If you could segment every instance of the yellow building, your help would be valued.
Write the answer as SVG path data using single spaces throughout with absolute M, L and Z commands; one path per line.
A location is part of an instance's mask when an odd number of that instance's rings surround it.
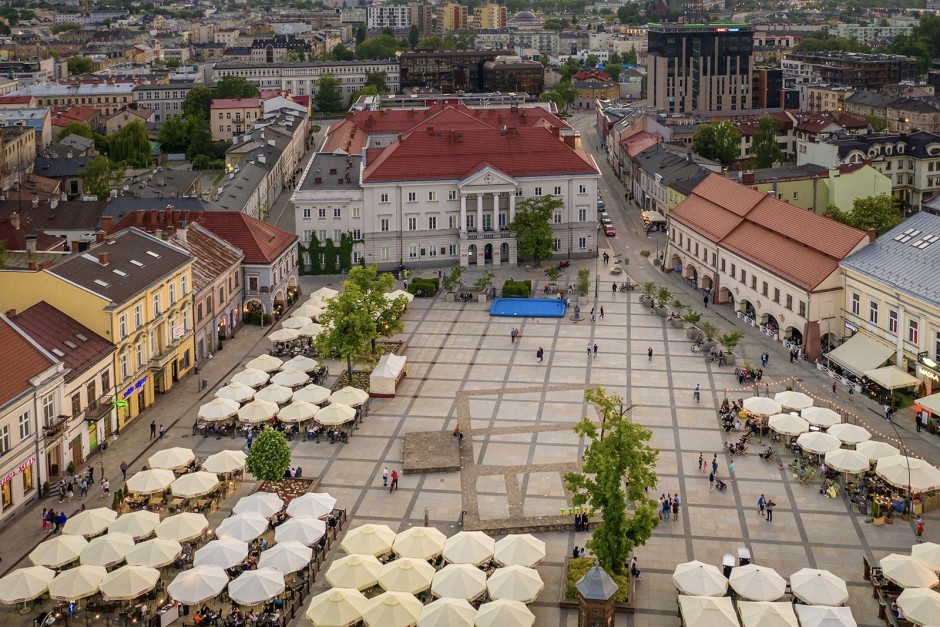
M 477 21 L 477 27 L 481 29 L 506 29 L 508 16 L 506 5 L 488 3 L 474 9 L 474 15 Z
M 4 311 L 12 309 L 22 311 L 41 301 L 45 301 L 116 345 L 114 356 L 115 382 L 112 390 L 116 399 L 119 429 L 153 403 L 155 394 L 168 391 L 192 368 L 194 361 L 192 294 L 192 257 L 186 252 L 132 227 L 108 237 L 81 254 L 70 255 L 51 265 L 37 269 L 0 271 L 0 305 Z
M 772 195 L 780 200 L 807 210 L 822 213 L 832 203 L 844 211 L 852 210 L 855 199 L 891 194 L 892 180 L 871 166 L 862 163 L 845 165 L 832 169 L 814 165 L 787 166 L 740 172 L 738 181 L 757 191 Z
M 441 32 L 450 32 L 468 29 L 468 12 L 466 6 L 454 3 L 448 3 L 440 6 L 440 18 L 439 23 Z
M 213 141 L 230 141 L 252 130 L 254 123 L 262 114 L 261 101 L 257 98 L 237 98 L 233 99 L 216 99 L 211 102 L 210 123 Z

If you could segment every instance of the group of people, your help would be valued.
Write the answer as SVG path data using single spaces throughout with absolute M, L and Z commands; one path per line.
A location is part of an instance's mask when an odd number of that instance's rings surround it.
M 43 508 L 41 516 L 42 526 L 44 533 L 51 533 L 56 534 L 60 533 L 68 518 L 64 511 L 61 511 L 57 513 L 51 508 L 47 509 Z
M 677 521 L 680 507 L 680 502 L 678 492 L 674 495 L 670 494 L 662 494 L 659 500 L 660 504 L 660 519 L 669 521 L 671 512 L 671 520 Z
M 584 531 L 589 531 L 589 515 L 586 513 L 579 512 L 575 514 L 575 532 Z
M 86 472 L 78 477 L 72 476 L 67 480 L 63 477 L 58 483 L 57 488 L 59 496 L 58 502 L 63 503 L 66 499 L 71 503 L 77 490 L 79 497 L 85 497 L 93 484 L 94 480 L 94 471 L 92 466 L 89 466 Z

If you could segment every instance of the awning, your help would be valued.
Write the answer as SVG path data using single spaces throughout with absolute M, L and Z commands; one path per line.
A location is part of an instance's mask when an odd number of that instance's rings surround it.
M 665 217 L 658 211 L 654 210 L 650 211 L 643 211 L 643 218 L 653 223 L 665 223 L 666 221 Z
M 890 390 L 900 388 L 919 386 L 922 381 L 895 366 L 891 365 L 864 372 L 865 376 L 885 389 Z
M 828 358 L 832 361 L 847 369 L 858 376 L 862 376 L 865 372 L 876 369 L 895 353 L 895 350 L 862 334 L 858 333 L 828 354 Z
M 926 397 L 921 398 L 916 400 L 915 403 L 925 409 L 934 414 L 940 415 L 940 392 Z

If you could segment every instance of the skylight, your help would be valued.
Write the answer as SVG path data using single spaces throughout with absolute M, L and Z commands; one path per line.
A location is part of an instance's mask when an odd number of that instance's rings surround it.
M 77 345 L 69 340 L 66 340 L 62 342 L 68 347 L 72 349 L 77 349 L 78 347 Z
M 127 273 L 122 271 L 118 269 L 113 269 L 113 272 L 118 275 L 122 277 L 126 277 L 127 275 Z
M 82 334 L 76 332 L 75 337 L 78 339 L 83 342 L 87 342 L 88 338 Z
M 895 241 L 898 241 L 902 243 L 906 243 L 921 233 L 921 231 L 913 228 L 909 228 L 902 233 L 895 237 Z
M 132 259 L 130 261 L 131 265 L 132 264 L 139 267 L 144 267 L 144 264 L 136 260 Z
M 95 279 L 94 282 L 96 284 L 103 287 L 109 287 L 108 283 L 100 279 Z
M 146 251 L 147 254 L 155 258 L 160 258 L 160 255 L 152 251 L 148 251 L 150 250 Z
M 914 247 L 922 250 L 927 248 L 932 244 L 940 240 L 940 236 L 934 235 L 925 235 L 925 236 L 911 244 Z
M 64 357 L 65 353 L 59 349 L 57 348 L 53 348 L 52 351 L 54 354 L 60 357 Z

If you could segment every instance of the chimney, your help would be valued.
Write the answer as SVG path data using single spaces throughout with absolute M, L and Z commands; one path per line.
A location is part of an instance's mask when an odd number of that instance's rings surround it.
M 74 240 L 71 244 L 71 252 L 79 252 L 79 242 Z
M 32 200 L 32 207 L 34 208 L 38 208 L 39 204 L 39 199 L 38 197 L 34 197 Z
M 174 236 L 176 232 L 176 228 L 173 224 L 167 226 L 167 233 L 168 237 L 172 237 Z
M 105 232 L 102 230 L 98 230 L 96 233 L 96 240 L 95 238 L 96 243 L 103 243 L 105 240 Z
M 106 252 L 101 252 L 96 255 L 100 264 L 100 265 L 104 266 L 108 265 L 109 261 L 109 254 Z
M 551 129 L 552 134 L 557 138 L 560 138 L 560 127 L 554 126 L 552 126 Z
M 17 312 L 16 309 L 10 309 L 5 312 L 5 314 L 7 318 L 11 318 L 15 317 Z
M 179 227 L 177 230 L 177 236 L 183 243 L 187 242 L 188 231 L 189 223 L 186 221 L 181 221 Z
M 875 241 L 877 237 L 877 233 L 875 229 L 867 229 L 867 234 L 870 242 L 874 242 Z
M 566 135 L 562 138 L 569 147 L 573 149 L 577 149 L 577 136 L 568 134 L 570 135 Z
M 110 233 L 113 227 L 113 218 L 110 216 L 101 216 L 101 229 L 105 232 Z
M 35 253 L 37 250 L 37 237 L 34 233 L 26 236 L 25 240 L 25 244 L 27 253 Z
M 56 199 L 50 199 L 49 203 L 50 205 L 50 209 L 56 209 L 59 201 Z
M 18 213 L 13 213 L 10 219 L 11 225 L 15 230 L 19 230 L 21 226 L 21 222 L 20 217 Z
M 746 171 L 742 173 L 742 178 L 741 183 L 747 185 L 755 183 L 755 175 L 753 171 Z

